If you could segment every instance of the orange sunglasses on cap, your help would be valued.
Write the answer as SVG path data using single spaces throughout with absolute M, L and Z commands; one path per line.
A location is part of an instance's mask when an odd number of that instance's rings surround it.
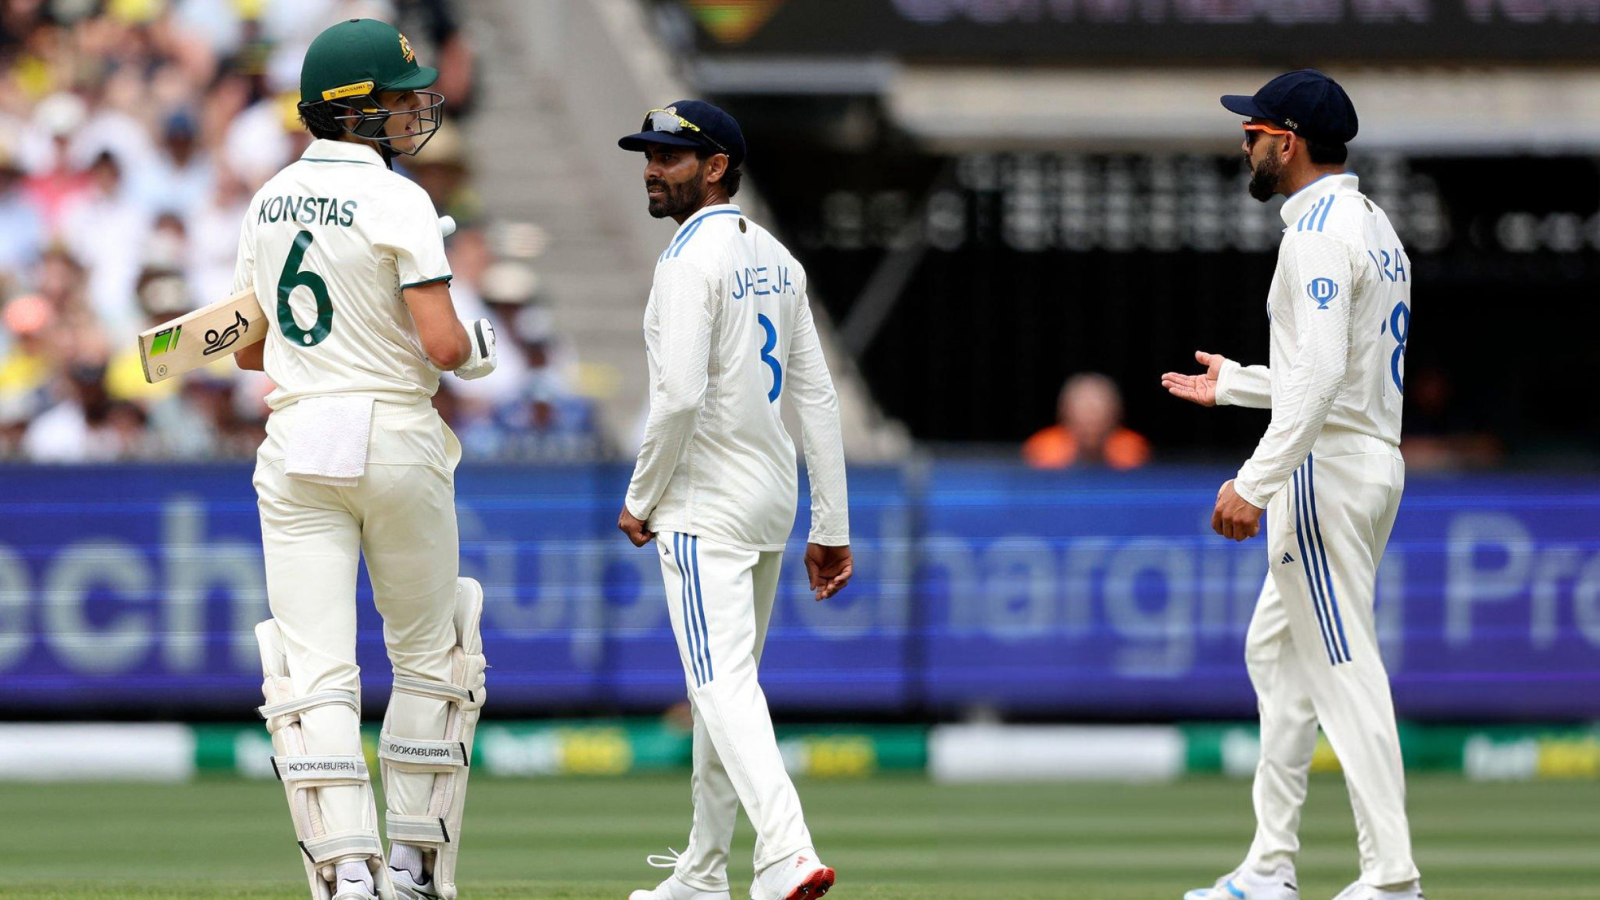
M 1246 132 L 1262 132 L 1274 135 L 1282 135 L 1293 134 L 1293 131 L 1279 128 L 1265 124 L 1250 122 L 1245 122 L 1241 125 Z

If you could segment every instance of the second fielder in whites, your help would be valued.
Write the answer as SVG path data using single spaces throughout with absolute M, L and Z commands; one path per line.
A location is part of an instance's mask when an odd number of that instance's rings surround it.
M 1189 892 L 1186 900 L 1297 900 L 1298 825 L 1319 723 L 1342 765 L 1358 827 L 1361 875 L 1337 900 L 1418 900 L 1421 896 L 1405 810 L 1405 781 L 1392 701 L 1375 629 L 1374 599 L 1377 570 L 1398 510 L 1405 476 L 1399 446 L 1405 358 L 1410 312 L 1410 263 L 1385 213 L 1358 190 L 1358 177 L 1345 171 L 1346 145 L 1358 131 L 1355 109 L 1341 87 L 1320 72 L 1302 70 L 1278 77 L 1253 96 L 1224 96 L 1223 106 L 1246 118 L 1244 148 L 1251 170 L 1250 194 L 1262 201 L 1283 193 L 1284 235 L 1267 305 L 1271 326 L 1270 366 L 1244 367 L 1219 355 L 1197 353 L 1204 375 L 1166 374 L 1162 381 L 1172 394 L 1199 403 L 1271 408 L 1271 423 L 1252 456 L 1219 491 L 1212 527 L 1231 540 L 1256 536 L 1264 511 L 1268 520 L 1269 571 L 1246 640 L 1247 665 L 1259 702 L 1261 753 L 1253 788 L 1258 833 L 1241 867 L 1209 888 Z
M 466 328 L 456 318 L 449 290 L 450 272 L 433 206 L 422 189 L 389 169 L 394 154 L 414 154 L 438 127 L 442 97 L 426 90 L 438 72 L 418 65 L 407 39 L 385 22 L 361 18 L 334 25 L 312 42 L 303 63 L 300 113 L 315 139 L 303 156 L 267 182 L 251 202 L 241 231 L 234 288 L 253 287 L 269 322 L 267 338 L 237 355 L 241 367 L 263 368 L 277 385 L 255 471 L 271 618 L 256 628 L 264 670 L 265 717 L 274 742 L 273 768 L 285 786 L 313 900 L 448 900 L 456 895 L 454 876 L 473 733 L 484 698 L 484 659 L 479 628 L 484 593 L 472 579 L 459 579 L 453 475 L 461 447 L 429 402 L 445 369 L 463 378 L 483 377 L 495 368 L 494 334 L 483 319 Z M 395 677 L 380 742 L 391 853 L 385 861 L 359 729 L 361 703 L 356 651 L 356 566 L 364 553 Z
M 674 873 L 654 889 L 634 892 L 630 900 L 730 900 L 726 864 L 740 804 L 756 830 L 754 900 L 807 900 L 827 893 L 835 873 L 819 861 L 779 750 L 757 670 L 778 585 L 782 553 L 794 521 L 798 491 L 795 448 L 779 416 L 779 400 L 787 394 L 800 415 L 812 492 L 812 524 L 806 558 L 811 587 L 821 601 L 844 587 L 851 574 L 844 465 L 837 400 L 808 304 L 805 273 L 780 243 L 729 200 L 737 190 L 746 146 L 735 120 L 709 103 L 686 101 L 648 112 L 641 130 L 618 141 L 624 149 L 643 151 L 649 213 L 681 223 L 658 262 L 644 320 L 651 387 L 647 429 L 618 525 L 637 547 L 655 539 L 693 713 L 693 828 L 682 856 L 650 859 Z

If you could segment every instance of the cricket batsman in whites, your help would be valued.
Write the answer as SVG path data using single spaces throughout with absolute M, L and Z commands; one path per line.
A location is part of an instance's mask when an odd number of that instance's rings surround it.
M 837 400 L 808 303 L 805 272 L 783 246 L 730 201 L 740 185 L 746 143 L 733 117 L 706 102 L 685 101 L 647 113 L 641 131 L 619 139 L 621 148 L 643 152 L 648 211 L 655 218 L 672 217 L 680 226 L 657 264 L 644 322 L 650 382 L 650 407 L 644 439 L 618 524 L 636 547 L 655 540 L 693 714 L 693 827 L 684 853 L 648 861 L 674 872 L 654 889 L 634 891 L 630 900 L 730 900 L 726 866 L 740 804 L 756 830 L 752 900 L 809 900 L 828 893 L 836 874 L 817 858 L 796 791 L 785 769 L 757 671 L 776 594 L 783 551 L 795 518 L 798 491 L 795 448 L 780 418 L 780 399 L 787 395 L 799 413 L 811 485 L 812 520 L 805 562 L 816 600 L 828 599 L 844 587 L 852 574 L 844 461 Z
M 385 22 L 357 18 L 329 27 L 310 45 L 303 66 L 299 112 L 315 139 L 302 157 L 266 183 L 247 208 L 238 253 L 234 290 L 253 287 L 269 322 L 267 338 L 238 354 L 240 366 L 265 370 L 277 387 L 266 400 L 272 410 L 255 469 L 271 619 L 258 625 L 266 704 L 259 709 L 273 737 L 275 770 L 285 787 L 313 900 L 453 898 L 468 763 L 484 691 L 484 660 L 479 628 L 484 593 L 474 580 L 459 577 L 453 477 L 461 446 L 430 404 L 443 370 L 472 380 L 495 369 L 495 337 L 486 319 L 465 328 L 454 313 L 439 222 L 424 190 L 389 169 L 395 154 L 415 154 L 439 126 L 443 97 L 429 90 L 438 72 L 418 65 L 407 39 Z M 395 677 L 379 744 L 391 852 L 385 861 L 360 734 L 360 685 L 356 654 L 356 567 L 363 552 Z
M 1165 374 L 1162 383 L 1173 395 L 1207 406 L 1234 405 L 1271 409 L 1271 422 L 1249 461 L 1219 490 L 1211 525 L 1219 534 L 1239 542 L 1256 536 L 1266 512 L 1269 571 L 1248 631 L 1245 656 L 1259 705 L 1261 748 L 1254 786 L 1257 835 L 1241 867 L 1209 888 L 1190 891 L 1186 900 L 1297 900 L 1298 829 L 1319 723 L 1342 765 L 1358 829 L 1361 873 L 1336 900 L 1414 900 L 1421 897 L 1405 807 L 1405 781 L 1392 701 L 1374 623 L 1375 576 L 1396 517 L 1405 478 L 1399 447 L 1406 344 L 1409 335 L 1411 266 L 1385 212 L 1359 191 L 1357 176 L 1345 171 L 1346 144 L 1357 135 L 1357 113 L 1342 87 L 1318 71 L 1301 70 L 1275 78 L 1253 96 L 1223 96 L 1222 106 L 1242 117 L 1252 196 L 1264 202 L 1283 193 L 1284 234 L 1269 296 L 1270 366 L 1243 366 L 1218 354 L 1196 353 L 1203 375 Z

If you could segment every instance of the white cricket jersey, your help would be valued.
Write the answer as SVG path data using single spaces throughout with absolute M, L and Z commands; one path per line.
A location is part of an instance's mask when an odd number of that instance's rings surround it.
M 811 542 L 833 546 L 848 544 L 846 481 L 837 399 L 808 304 L 804 270 L 779 242 L 730 203 L 705 207 L 683 222 L 658 262 L 644 320 L 650 382 L 650 410 L 643 442 L 626 499 L 627 510 L 648 522 L 650 530 L 702 535 L 752 550 L 782 550 L 794 524 L 798 490 L 795 447 L 780 418 L 779 401 L 787 395 L 799 414 L 812 492 Z
M 1385 213 L 1358 190 L 1357 176 L 1346 173 L 1323 177 L 1295 193 L 1281 208 L 1286 227 L 1267 306 L 1271 324 L 1270 368 L 1225 363 L 1217 384 L 1217 403 L 1272 408 L 1271 425 L 1235 480 L 1235 491 L 1248 502 L 1263 509 L 1307 457 L 1325 427 L 1370 437 L 1397 448 L 1400 442 L 1405 349 L 1409 333 L 1411 265 Z
M 277 387 L 266 399 L 275 411 L 313 394 L 357 394 L 388 402 L 413 403 L 433 396 L 441 373 L 429 362 L 402 294 L 403 288 L 451 279 L 434 205 L 420 186 L 389 170 L 375 149 L 365 144 L 315 139 L 301 157 L 268 181 L 252 199 L 243 223 L 235 274 L 235 291 L 253 287 L 268 324 L 263 366 Z

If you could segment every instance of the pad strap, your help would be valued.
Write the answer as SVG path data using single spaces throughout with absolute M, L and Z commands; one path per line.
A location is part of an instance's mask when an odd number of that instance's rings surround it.
M 472 691 L 449 683 L 416 679 L 405 676 L 394 676 L 393 681 L 393 691 L 450 702 L 459 706 L 472 707 L 476 701 Z
M 375 857 L 382 858 L 383 852 L 381 844 L 376 834 L 356 831 L 347 831 L 311 838 L 299 842 L 302 851 L 313 864 L 318 865 L 338 859 L 352 856 Z
M 290 756 L 276 755 L 270 758 L 273 769 L 280 782 L 315 782 L 323 786 L 338 784 L 368 784 L 369 774 L 364 758 L 359 756 Z
M 384 730 L 380 735 L 378 754 L 379 758 L 405 771 L 426 772 L 447 772 L 470 765 L 470 758 L 463 741 L 409 739 L 397 737 Z
M 264 720 L 278 717 L 299 714 L 312 709 L 326 705 L 344 705 L 354 710 L 359 716 L 360 710 L 359 698 L 353 693 L 341 691 L 325 691 L 299 698 L 259 707 L 258 712 Z
M 407 843 L 446 844 L 450 842 L 450 836 L 444 819 L 440 817 L 403 815 L 391 811 L 386 813 L 386 832 L 390 842 L 399 841 Z

